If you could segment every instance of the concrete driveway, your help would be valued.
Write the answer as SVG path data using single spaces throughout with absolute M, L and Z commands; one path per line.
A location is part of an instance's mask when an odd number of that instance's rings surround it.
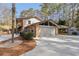
M 35 48 L 32 50 L 21 55 L 22 56 L 79 56 L 79 38 L 77 38 L 71 37 L 73 38 L 68 37 L 64 37 L 58 36 L 60 37 L 46 38 L 44 37 L 40 38 L 37 42 L 36 40 L 37 44 L 36 48 Z

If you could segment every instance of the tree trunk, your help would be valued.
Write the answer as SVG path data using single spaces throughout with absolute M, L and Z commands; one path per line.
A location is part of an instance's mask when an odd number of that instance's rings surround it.
M 14 43 L 14 27 L 15 15 L 15 3 L 12 3 L 12 43 Z

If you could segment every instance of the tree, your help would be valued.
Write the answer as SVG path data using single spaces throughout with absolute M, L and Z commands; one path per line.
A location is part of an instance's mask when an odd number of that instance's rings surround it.
M 0 17 L 1 21 L 0 19 L 1 24 L 2 24 L 10 26 L 11 24 L 11 20 L 12 16 L 11 18 L 12 14 L 12 11 L 9 5 L 7 4 L 0 4 Z
M 59 12 L 57 11 L 61 9 L 60 8 L 61 4 L 51 3 L 53 4 L 47 3 L 45 3 L 41 5 L 41 10 L 42 14 L 46 17 L 44 18 L 48 20 L 48 16 L 49 18 L 50 16 L 51 15 L 55 12 Z
M 23 10 L 21 13 L 20 17 L 29 17 L 34 16 L 35 12 L 33 9 L 34 8 L 31 8 L 27 10 Z
M 64 20 L 59 20 L 58 25 L 66 25 L 66 21 Z
M 79 10 L 78 8 L 76 15 L 77 16 L 75 21 L 75 25 L 79 30 Z
M 12 43 L 14 43 L 14 22 L 16 18 L 15 15 L 16 14 L 15 9 L 15 3 L 12 3 Z
M 44 16 L 46 21 L 47 19 L 48 21 L 48 16 L 52 15 L 51 14 L 51 11 L 49 7 L 50 7 L 48 3 L 43 3 L 41 6 L 41 12 Z

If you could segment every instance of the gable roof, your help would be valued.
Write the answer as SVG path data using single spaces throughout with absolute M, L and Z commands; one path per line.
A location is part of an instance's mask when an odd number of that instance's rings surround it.
M 55 25 L 56 27 L 61 28 L 61 26 L 57 24 L 57 23 L 52 20 L 43 20 L 39 17 L 36 16 L 32 17 L 33 16 L 29 17 L 21 18 L 16 18 L 16 20 L 26 20 L 24 19 L 28 20 L 32 18 L 35 18 L 41 22 L 37 22 L 39 23 L 43 23 L 47 21 L 48 21 Z M 33 25 L 33 24 L 32 23 L 32 25 Z
M 50 22 L 59 28 L 59 25 L 54 22 L 55 21 L 49 20 L 45 20 L 40 23 L 48 22 L 46 21 Z
M 38 17 L 34 16 L 35 17 L 26 17 L 22 18 L 24 17 L 18 18 L 15 19 L 18 20 L 23 20 L 27 19 L 28 20 L 32 18 L 35 18 L 40 21 L 42 20 Z

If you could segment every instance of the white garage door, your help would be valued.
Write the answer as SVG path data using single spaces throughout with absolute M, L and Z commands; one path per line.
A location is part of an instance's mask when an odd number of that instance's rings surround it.
M 40 37 L 53 37 L 55 34 L 55 27 L 51 26 L 45 26 L 44 25 L 40 26 L 41 28 Z

